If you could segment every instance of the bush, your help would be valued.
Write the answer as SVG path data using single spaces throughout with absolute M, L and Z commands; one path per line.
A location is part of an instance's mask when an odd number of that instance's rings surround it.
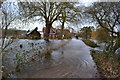
M 63 39 L 71 39 L 71 37 L 69 36 L 64 36 Z
M 109 40 L 110 40 L 110 35 L 108 31 L 107 31 L 103 28 L 98 28 L 97 30 L 91 33 L 91 39 L 94 39 L 100 41 L 105 42 Z

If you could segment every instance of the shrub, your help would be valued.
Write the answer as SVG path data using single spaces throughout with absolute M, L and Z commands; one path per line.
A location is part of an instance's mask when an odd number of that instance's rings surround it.
M 110 40 L 110 35 L 108 31 L 107 31 L 103 28 L 98 28 L 97 30 L 91 33 L 91 39 L 97 39 L 95 40 L 106 42 L 108 40 Z
M 64 36 L 63 39 L 71 39 L 72 34 L 71 36 L 71 34 L 68 34 Z

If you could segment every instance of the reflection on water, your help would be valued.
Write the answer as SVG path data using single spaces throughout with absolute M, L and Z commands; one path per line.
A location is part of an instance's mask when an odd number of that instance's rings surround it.
M 30 60 L 32 56 L 38 53 L 39 53 L 45 49 L 50 46 L 52 46 L 61 42 L 61 40 L 50 40 L 50 42 L 46 42 L 46 41 L 42 39 L 38 40 L 22 39 L 17 39 L 4 50 L 7 50 L 3 52 L 2 59 L 2 64 L 4 67 L 4 72 L 6 72 L 15 71 L 16 67 L 17 64 L 22 63 L 23 63 L 21 68 L 24 69 L 24 65 L 26 65 L 26 61 L 29 61 L 29 58 Z M 41 60 L 41 64 L 43 61 L 44 60 L 40 58 L 39 63 Z M 27 68 L 26 66 L 25 68 Z
M 32 64 L 28 66 L 24 66 L 26 67 L 19 73 L 16 73 L 16 77 L 23 78 L 29 78 L 27 77 L 32 78 L 92 78 L 99 77 L 99 76 L 95 67 L 94 61 L 93 61 L 91 56 L 89 52 L 89 50 L 83 42 L 79 40 L 73 39 L 75 40 L 72 40 L 65 46 L 64 47 L 54 51 L 48 56 L 50 57 L 39 59 L 38 60 L 31 63 Z

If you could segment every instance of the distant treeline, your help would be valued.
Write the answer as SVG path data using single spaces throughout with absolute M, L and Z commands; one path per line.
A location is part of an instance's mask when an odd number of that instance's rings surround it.
M 7 32 L 6 36 L 9 37 L 13 37 L 17 36 L 24 35 L 28 32 L 24 30 L 11 29 L 8 29 Z M 3 33 L 5 32 L 4 28 L 3 31 L 2 29 Z M 1 36 L 0 35 L 0 37 L 1 37 Z

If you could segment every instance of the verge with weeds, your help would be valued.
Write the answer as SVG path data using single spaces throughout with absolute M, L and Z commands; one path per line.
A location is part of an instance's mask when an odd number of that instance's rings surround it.
M 120 55 L 116 55 L 111 53 L 109 53 L 98 51 L 91 50 L 91 55 L 92 55 L 94 60 L 96 64 L 98 69 L 101 76 L 101 77 L 106 78 L 120 78 L 120 64 L 119 59 L 120 61 Z
M 120 55 L 113 54 L 115 53 L 113 52 L 107 51 L 109 52 L 105 51 L 101 51 L 92 49 L 93 50 L 89 50 L 91 51 L 91 56 L 92 54 L 93 59 L 95 62 L 97 66 L 97 68 L 99 72 L 101 77 L 104 78 L 120 78 Z M 99 47 L 97 44 L 89 40 L 83 40 L 84 43 L 89 46 L 93 48 Z
M 120 55 L 117 55 L 112 52 L 101 51 L 95 50 L 90 50 L 91 52 L 91 56 L 92 54 L 93 59 L 95 62 L 97 66 L 97 68 L 99 72 L 101 77 L 104 78 L 120 78 Z M 89 46 L 93 48 L 98 47 L 99 47 L 97 44 L 89 40 L 83 40 L 84 43 Z

